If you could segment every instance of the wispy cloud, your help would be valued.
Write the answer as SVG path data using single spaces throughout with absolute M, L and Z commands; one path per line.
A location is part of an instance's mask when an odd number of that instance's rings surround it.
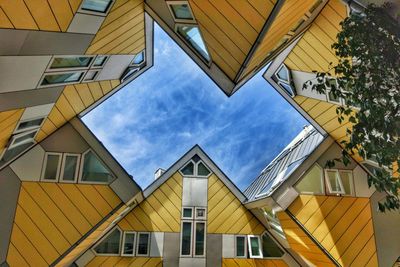
M 279 94 L 274 91 L 259 73 L 233 96 L 228 99 L 202 70 L 156 25 L 155 32 L 154 66 L 149 70 L 83 118 L 85 122 L 116 158 L 134 177 L 141 186 L 145 187 L 152 181 L 154 171 L 160 167 L 167 168 L 195 144 L 199 144 L 229 177 L 243 190 L 259 173 L 301 129 L 306 122 Z

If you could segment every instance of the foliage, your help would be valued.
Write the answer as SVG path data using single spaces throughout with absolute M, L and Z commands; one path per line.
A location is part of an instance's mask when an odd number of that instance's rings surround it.
M 337 36 L 337 40 L 332 46 L 339 60 L 336 65 L 331 64 L 328 72 L 316 72 L 316 79 L 306 82 L 303 88 L 311 88 L 320 93 L 329 93 L 333 97 L 343 99 L 345 105 L 338 106 L 337 111 L 339 123 L 349 122 L 353 123 L 352 129 L 347 129 L 348 140 L 342 141 L 343 149 L 342 158 L 331 161 L 327 164 L 333 166 L 335 161 L 341 161 L 347 165 L 351 156 L 358 154 L 365 159 L 371 159 L 378 163 L 381 168 L 377 169 L 374 176 L 368 177 L 369 186 L 374 185 L 378 191 L 387 193 L 387 197 L 379 205 L 380 211 L 400 209 L 400 181 L 392 173 L 392 167 L 395 162 L 400 166 L 400 73 L 400 25 L 381 7 L 370 5 L 361 13 L 353 13 L 341 23 L 342 29 Z

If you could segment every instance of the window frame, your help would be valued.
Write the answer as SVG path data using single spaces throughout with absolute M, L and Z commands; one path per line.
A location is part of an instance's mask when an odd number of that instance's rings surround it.
M 90 69 L 86 71 L 82 80 L 82 83 L 87 83 L 95 81 L 96 79 L 99 75 L 101 69 Z M 88 80 L 87 78 L 86 80 L 86 76 L 91 72 L 95 72 L 95 73 L 92 79 Z
M 272 259 L 270 260 L 277 259 L 281 259 L 285 256 L 286 252 L 286 250 L 282 247 L 280 243 L 275 240 L 274 236 L 267 231 L 265 231 L 261 234 L 260 238 L 261 246 L 262 253 L 263 251 L 262 241 L 262 237 L 265 235 L 268 235 L 273 241 L 276 245 L 283 253 L 281 257 L 265 257 L 263 252 L 262 254 L 264 260 L 265 259 Z
M 60 72 L 76 71 L 81 70 L 85 70 L 91 68 L 91 67 L 94 62 L 95 57 L 96 59 L 96 55 L 54 55 L 49 62 L 45 72 L 49 73 Z M 76 58 L 78 57 L 83 57 L 90 58 L 90 62 L 88 65 L 88 66 L 71 67 L 59 68 L 53 68 L 52 70 L 51 66 L 55 59 L 58 58 Z
M 206 248 L 207 226 L 207 222 L 205 221 L 200 221 L 202 220 L 196 221 L 195 219 L 192 224 L 192 237 L 193 241 L 192 248 L 192 257 L 197 258 L 202 258 L 206 257 Z M 196 225 L 200 223 L 203 224 L 204 224 L 204 237 L 203 250 L 203 254 L 201 255 L 196 255 L 196 236 L 197 238 L 196 229 Z
M 136 244 L 135 253 L 136 257 L 148 257 L 150 255 L 151 239 L 151 233 L 149 232 L 137 232 L 136 240 Z M 144 234 L 148 235 L 147 253 L 148 254 L 140 254 L 138 253 L 139 247 L 140 235 L 141 235 Z
M 80 163 L 81 159 L 81 155 L 80 154 L 72 153 L 62 153 L 62 161 L 59 176 L 59 182 L 68 183 L 77 183 L 77 182 L 79 175 Z M 75 175 L 74 180 L 64 180 L 64 173 L 66 157 L 68 156 L 76 156 L 77 158 L 77 162 L 75 170 Z
M 146 52 L 144 48 L 143 50 L 136 54 L 132 60 L 129 65 L 131 67 L 139 67 L 145 63 L 146 61 Z M 143 61 L 139 63 L 136 63 L 136 64 L 132 62 L 136 59 L 136 57 L 140 55 L 141 54 L 143 54 Z
M 334 195 L 346 195 L 341 177 L 338 169 L 324 169 L 325 183 L 328 190 L 327 194 Z M 336 177 L 338 180 L 341 191 L 334 191 L 332 190 L 332 186 L 329 180 L 328 173 L 329 172 L 335 172 Z
M 196 177 L 197 170 L 196 172 L 196 170 L 197 166 L 195 162 L 191 159 L 185 163 L 179 170 L 180 174 L 184 177 Z M 193 174 L 191 175 L 185 174 L 182 172 L 182 168 L 183 169 L 191 162 L 193 165 Z
M 90 65 L 90 69 L 99 70 L 97 69 L 102 69 L 106 64 L 110 57 L 110 55 L 100 54 L 96 55 L 96 56 L 93 61 Z M 103 56 L 107 58 L 103 61 L 102 65 L 96 66 L 94 64 L 95 60 L 99 57 L 102 57 Z
M 166 3 L 170 12 L 171 15 L 175 23 L 182 23 L 195 24 L 196 22 L 196 20 L 193 12 L 188 1 L 166 1 Z M 189 11 L 192 17 L 192 19 L 180 19 L 175 17 L 175 14 L 172 8 L 172 5 L 183 5 L 181 4 L 185 4 L 189 7 Z
M 121 76 L 120 79 L 121 83 L 125 82 L 127 80 L 140 71 L 140 67 L 128 66 L 124 71 Z M 132 71 L 134 72 L 131 72 Z
M 87 69 L 83 69 L 85 70 L 73 70 L 67 71 L 53 72 L 46 72 L 44 73 L 39 81 L 37 88 L 43 88 L 54 87 L 64 85 L 74 84 L 81 83 L 85 76 L 87 72 Z M 82 73 L 80 78 L 76 81 L 67 82 L 55 83 L 50 84 L 42 85 L 42 83 L 44 79 L 47 75 L 59 75 L 73 73 L 79 73 L 77 72 Z
M 7 148 L 8 149 L 12 149 L 19 146 L 23 145 L 32 141 L 34 142 L 35 140 L 35 136 L 36 136 L 39 130 L 39 127 L 36 128 L 31 130 L 25 131 L 23 131 L 17 134 L 12 135 L 8 145 Z M 33 138 L 29 138 L 21 142 L 17 143 L 16 142 L 17 139 L 23 136 L 31 134 L 31 133 L 35 133 Z
M 46 152 L 44 158 L 43 162 L 41 175 L 40 177 L 40 181 L 51 182 L 57 183 L 59 180 L 63 158 L 63 153 L 59 152 Z M 57 168 L 56 178 L 55 180 L 47 179 L 44 178 L 46 170 L 47 164 L 48 155 L 57 155 L 59 156 L 59 160 Z
M 261 240 L 259 235 L 247 235 L 248 249 L 249 254 L 249 258 L 263 259 L 262 247 Z M 255 256 L 252 254 L 251 245 L 251 238 L 257 238 L 258 242 L 259 249 L 259 256 Z
M 197 207 L 197 205 L 194 210 L 195 211 L 194 216 L 194 220 L 205 220 L 203 221 L 207 220 L 207 208 L 205 207 L 199 207 L 201 206 Z M 204 216 L 202 217 L 198 217 L 197 214 L 197 210 L 200 210 L 198 209 L 203 209 L 204 211 Z
M 212 173 L 212 172 L 208 166 L 201 160 L 200 160 L 196 163 L 195 164 L 194 173 L 196 174 L 193 176 L 203 178 L 208 178 Z M 201 162 L 209 172 L 210 173 L 206 176 L 202 175 L 199 175 L 198 170 L 198 166 Z
M 81 154 L 81 158 L 80 162 L 78 179 L 78 183 L 85 184 L 92 184 L 107 185 L 112 183 L 116 178 L 115 174 L 111 171 L 109 167 L 105 164 L 91 148 L 90 148 Z M 113 179 L 108 182 L 90 181 L 84 181 L 82 180 L 85 155 L 91 151 L 96 157 L 104 166 L 109 172 L 113 178 Z
M 194 208 L 192 207 L 183 206 L 182 208 L 182 212 L 180 213 L 182 213 L 181 218 L 183 220 L 193 220 L 194 218 Z M 184 217 L 184 209 L 190 209 L 191 211 L 192 216 L 190 217 Z
M 22 133 L 26 131 L 34 130 L 40 128 L 43 124 L 46 118 L 46 116 L 38 116 L 33 118 L 21 120 L 18 122 L 14 132 L 14 134 Z M 27 127 L 27 128 L 17 130 L 19 129 L 20 124 L 31 121 L 36 120 L 38 119 L 43 119 L 40 125 Z
M 77 11 L 79 13 L 87 14 L 92 15 L 101 16 L 106 17 L 112 8 L 113 4 L 114 4 L 115 0 L 110 0 L 110 2 L 105 12 L 89 10 L 81 8 L 84 2 L 84 0 L 83 0 L 80 5 Z
M 136 255 L 136 243 L 138 235 L 139 234 L 135 231 L 123 231 L 121 247 L 121 256 L 124 257 L 135 257 Z M 124 253 L 124 249 L 126 234 L 135 234 L 133 244 L 133 253 L 131 254 L 126 254 Z
M 180 240 L 180 244 L 179 242 L 180 248 L 179 247 L 180 253 L 180 257 L 185 258 L 191 258 L 193 257 L 193 253 L 194 245 L 193 247 L 194 237 L 194 232 L 193 234 L 194 228 L 194 221 L 192 220 L 182 219 L 181 222 Z M 182 252 L 182 244 L 183 238 L 182 240 L 183 234 L 183 224 L 185 223 L 190 223 L 191 225 L 191 229 L 190 240 L 189 245 L 190 243 L 190 250 L 189 248 L 190 254 L 188 255 L 183 255 Z
M 122 229 L 118 226 L 115 226 L 106 234 L 101 238 L 93 245 L 91 249 L 93 253 L 97 256 L 120 256 L 121 252 L 121 245 L 123 233 Z M 112 233 L 115 229 L 117 229 L 119 230 L 121 234 L 120 233 L 119 244 L 119 250 L 120 250 L 118 254 L 110 253 L 98 253 L 95 251 L 95 247 L 98 245 Z
M 304 174 L 300 176 L 300 177 L 295 183 L 293 186 L 296 191 L 301 194 L 314 195 L 326 195 L 326 190 L 325 185 L 326 183 L 325 178 L 325 174 L 324 170 L 326 170 L 320 166 L 316 161 L 315 163 L 310 166 Z M 301 180 L 305 178 L 306 174 L 307 176 L 311 170 L 314 166 L 317 166 L 321 172 L 320 180 L 321 182 L 321 189 L 322 193 L 318 193 L 303 191 L 298 190 L 296 186 L 300 183 Z
M 235 235 L 234 238 L 234 257 L 237 258 L 247 258 L 248 251 L 247 246 L 248 248 L 247 236 L 245 235 Z M 237 253 L 237 237 L 244 237 L 244 256 L 238 256 Z

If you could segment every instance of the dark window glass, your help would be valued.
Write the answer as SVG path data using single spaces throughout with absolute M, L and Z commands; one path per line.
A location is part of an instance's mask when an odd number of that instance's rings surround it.
M 43 178 L 47 180 L 56 180 L 57 178 L 57 172 L 59 164 L 60 159 L 60 155 L 47 154 L 47 158 L 45 172 L 44 176 Z
M 190 11 L 189 6 L 186 4 L 172 4 L 171 6 L 175 19 L 183 19 L 192 20 L 193 18 Z
M 284 254 L 283 252 L 275 242 L 269 235 L 265 233 L 262 237 L 262 241 L 263 257 L 280 257 Z
M 192 218 L 192 209 L 188 208 L 184 208 L 183 211 L 183 217 L 186 218 Z
M 195 250 L 195 255 L 204 255 L 204 250 L 205 232 L 205 223 L 203 222 L 197 222 L 195 231 L 196 231 Z
M 113 177 L 111 174 L 103 164 L 95 155 L 91 150 L 84 155 L 84 161 L 82 173 L 82 181 L 106 182 L 112 181 Z
M 53 74 L 47 74 L 44 78 L 41 84 L 42 85 L 60 84 L 64 83 L 79 82 L 84 72 L 73 72 L 73 73 Z
M 95 248 L 96 253 L 103 254 L 119 254 L 120 252 L 120 237 L 121 233 L 119 229 L 117 228 L 112 231 L 112 233 L 108 235 L 105 239 L 98 244 Z
M 133 255 L 134 253 L 134 247 L 135 233 L 125 233 L 125 236 L 123 250 L 123 254 L 129 255 Z
M 151 236 L 147 233 L 141 233 L 139 234 L 138 247 L 138 255 L 148 255 L 149 237 Z
M 211 173 L 210 172 L 206 166 L 201 162 L 198 165 L 198 175 L 201 176 L 207 176 Z
M 246 241 L 244 236 L 237 236 L 236 239 L 236 256 L 239 257 L 244 257 L 245 255 L 245 243 Z
M 92 61 L 92 57 L 57 57 L 55 58 L 54 58 L 52 63 L 50 67 L 50 69 L 70 68 L 88 67 Z
M 254 256 L 260 256 L 260 251 L 259 242 L 257 237 L 250 237 L 250 243 L 251 255 Z
M 65 157 L 65 161 L 64 166 L 62 179 L 68 181 L 74 181 L 76 176 L 77 167 L 78 161 L 78 156 L 72 155 L 68 155 Z
M 193 175 L 194 173 L 194 164 L 191 162 L 189 162 L 185 167 L 181 169 L 181 172 L 185 175 Z
M 192 227 L 192 223 L 190 222 L 183 222 L 182 225 L 182 234 L 181 247 L 182 255 L 190 255 L 191 253 L 191 243 Z

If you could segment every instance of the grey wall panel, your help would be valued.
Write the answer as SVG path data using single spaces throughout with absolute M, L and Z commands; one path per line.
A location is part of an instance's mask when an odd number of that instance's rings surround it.
M 7 252 L 14 219 L 20 187 L 20 181 L 13 171 L 8 167 L 0 171 L 0 227 L 0 262 L 6 261 Z
M 179 267 L 205 267 L 206 265 L 206 259 L 204 258 L 180 258 L 179 263 Z
M 208 179 L 200 178 L 188 178 L 184 177 L 183 180 L 182 206 L 201 206 L 206 207 L 207 205 L 207 201 Z
M 222 265 L 222 234 L 207 234 L 207 248 L 206 246 L 207 254 L 207 267 L 218 267 Z
M 112 55 L 108 60 L 104 66 L 97 79 L 95 80 L 107 80 L 118 79 L 120 78 L 122 74 L 134 58 L 134 55 Z
M 89 146 L 76 130 L 69 124 L 66 124 L 58 130 L 40 143 L 44 150 L 48 152 L 59 152 L 78 153 L 82 153 L 89 149 Z
M 382 213 L 378 211 L 378 202 L 386 196 L 382 193 L 376 192 L 370 197 L 374 230 L 378 260 L 378 266 L 392 266 L 400 254 L 400 215 L 399 211 L 395 211 Z
M 92 34 L 66 33 L 54 32 L 30 31 L 20 51 L 19 55 L 47 55 L 51 54 L 58 55 L 79 55 L 84 54 L 91 42 L 95 35 Z
M 180 244 L 180 233 L 165 233 L 164 236 L 164 240 L 163 263 L 163 267 L 175 267 L 179 266 L 179 256 L 180 252 L 179 248 Z
M 15 92 L 1 93 L 0 96 L 0 112 L 7 110 L 28 107 L 52 103 L 55 103 L 58 98 L 63 90 L 64 86 L 59 86 L 57 87 L 53 87 L 38 89 L 28 90 Z
M 7 29 L 0 29 L 0 55 L 18 55 L 20 50 L 23 45 L 28 34 L 28 31 L 21 30 Z
M 77 13 L 76 13 L 68 28 L 67 32 L 78 33 L 96 34 L 99 29 L 105 18 L 106 17 L 92 15 Z
M 48 64 L 50 62 L 51 56 L 2 56 L 0 59 L 0 93 L 33 89 L 37 87 L 38 83 Z M 46 47 L 46 43 L 42 45 Z
M 42 147 L 38 144 L 32 148 L 20 157 L 15 161 L 10 164 L 10 167 L 19 178 L 20 180 L 25 181 L 38 181 L 40 180 L 43 163 L 45 152 Z
M 341 156 L 341 147 L 336 143 L 335 143 L 330 146 L 328 150 L 321 155 L 317 161 L 320 166 L 324 168 L 325 168 L 326 162 L 333 159 L 342 157 Z M 336 163 L 334 168 L 341 169 L 353 170 L 357 165 L 353 159 L 350 164 L 346 166 L 342 163 Z
M 150 257 L 162 257 L 163 255 L 164 237 L 164 232 L 153 232 L 151 233 L 150 250 Z

